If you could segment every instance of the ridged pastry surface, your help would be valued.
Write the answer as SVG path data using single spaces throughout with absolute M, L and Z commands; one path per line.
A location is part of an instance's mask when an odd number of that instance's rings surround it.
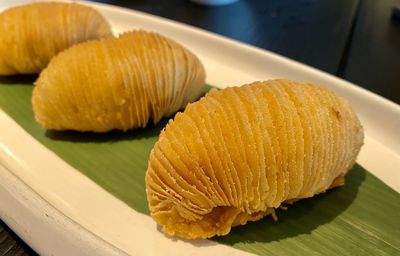
M 36 81 L 32 99 L 33 108 L 37 121 L 45 128 L 57 130 L 70 130 L 103 132 L 115 129 L 124 130 L 145 127 L 151 118 L 155 124 L 163 117 L 171 115 L 198 98 L 205 84 L 205 71 L 200 61 L 193 53 L 174 41 L 156 33 L 138 30 L 125 33 L 116 38 L 111 38 L 83 43 L 72 47 L 62 52 L 54 58 Z
M 1 35 L 0 46 L 0 75 L 29 74 L 33 74 L 38 73 L 45 68 L 53 56 L 72 45 L 89 40 L 102 38 L 112 36 L 111 28 L 103 16 L 94 9 L 84 5 L 73 3 L 66 3 L 44 2 L 19 6 L 10 8 L 0 13 L 0 31 Z
M 222 90 L 213 90 L 200 100 L 187 106 L 184 112 L 178 113 L 162 132 L 151 153 L 145 179 L 148 203 L 151 215 L 167 234 L 192 239 L 228 234 L 233 226 L 243 225 L 248 221 L 256 221 L 267 215 L 275 216 L 274 209 L 286 204 L 324 192 L 330 188 L 344 184 L 344 177 L 354 164 L 359 151 L 363 143 L 363 129 L 355 113 L 345 101 L 329 90 L 317 85 L 286 80 L 270 80 Z

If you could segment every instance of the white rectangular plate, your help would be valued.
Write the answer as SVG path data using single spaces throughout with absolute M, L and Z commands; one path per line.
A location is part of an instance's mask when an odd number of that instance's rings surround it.
M 121 255 L 125 254 L 138 255 L 242 255 L 247 253 L 210 241 L 189 241 L 170 239 L 159 232 L 150 217 L 136 212 L 70 166 L 52 152 L 35 140 L 0 109 L 0 217 L 40 254 L 73 255 Z M 400 106 L 343 80 L 296 62 L 261 49 L 239 43 L 205 31 L 165 19 L 131 10 L 101 4 L 85 3 L 98 9 L 111 23 L 116 33 L 137 28 L 156 31 L 174 39 L 188 47 L 200 57 L 207 71 L 207 83 L 221 88 L 225 87 L 274 78 L 286 78 L 313 82 L 327 86 L 348 100 L 358 114 L 365 129 L 366 139 L 358 160 L 361 165 L 395 190 L 400 192 L 400 174 L 398 170 L 400 163 Z M 15 5 L 25 4 L 33 1 L 0 1 L 0 10 Z

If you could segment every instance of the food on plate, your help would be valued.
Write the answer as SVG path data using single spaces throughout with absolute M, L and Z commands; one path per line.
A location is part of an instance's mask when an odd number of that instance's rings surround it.
M 103 16 L 94 9 L 84 5 L 73 3 L 44 3 L 34 3 L 10 8 L 0 13 L 0 31 L 1 35 L 0 46 L 0 75 L 31 74 L 38 73 L 45 68 L 53 56 L 72 45 L 85 41 L 112 36 L 111 28 Z
M 343 185 L 345 175 L 352 167 L 363 143 L 363 129 L 358 118 L 347 102 L 326 88 L 308 83 L 285 80 L 269 80 L 221 90 L 213 90 L 200 100 L 187 106 L 184 112 L 176 114 L 162 132 L 151 153 L 145 179 L 148 203 L 151 215 L 167 234 L 191 239 L 202 238 L 209 238 L 216 235 L 227 235 L 233 226 L 242 225 L 249 221 L 256 221 L 269 214 L 275 219 L 275 209 L 304 198 L 308 198 L 334 187 Z
M 115 129 L 126 131 L 133 128 L 145 127 L 151 118 L 155 124 L 163 117 L 171 115 L 199 97 L 205 84 L 205 71 L 201 62 L 192 52 L 176 42 L 156 33 L 139 30 L 124 33 L 117 38 L 111 38 L 88 42 L 73 46 L 54 57 L 35 83 L 32 98 L 33 109 L 37 121 L 45 128 L 57 130 L 69 130 L 103 132 Z

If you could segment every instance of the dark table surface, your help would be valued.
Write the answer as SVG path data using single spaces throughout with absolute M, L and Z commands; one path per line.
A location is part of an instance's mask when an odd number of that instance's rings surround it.
M 392 12 L 393 6 L 400 5 L 400 1 L 396 0 L 264 0 L 241 0 L 228 6 L 211 7 L 194 4 L 185 0 L 139 0 L 133 1 L 111 0 L 98 1 L 142 11 L 174 20 L 220 34 L 288 57 L 350 81 L 382 96 L 400 105 L 400 18 L 393 17 Z M 5 223 L 0 221 L 0 255 L 35 255 L 34 251 L 7 227 Z

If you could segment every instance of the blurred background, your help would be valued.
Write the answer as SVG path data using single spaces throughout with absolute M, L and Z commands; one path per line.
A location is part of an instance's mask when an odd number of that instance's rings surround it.
M 393 101 L 400 104 L 400 15 L 394 15 L 394 6 L 400 6 L 400 0 L 240 0 L 228 5 L 216 6 L 209 6 L 197 4 L 186 0 L 138 0 L 134 1 L 112 0 L 96 1 L 129 8 L 160 16 L 197 27 L 280 54 L 350 81 Z

